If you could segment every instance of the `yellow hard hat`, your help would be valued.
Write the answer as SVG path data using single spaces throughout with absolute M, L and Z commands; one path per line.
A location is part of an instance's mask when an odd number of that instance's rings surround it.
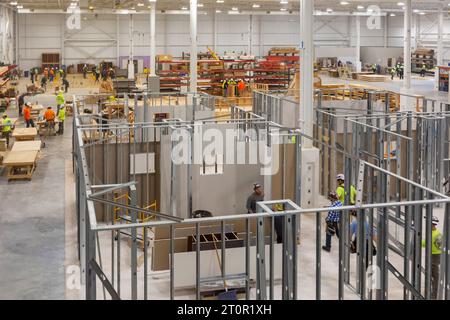
M 275 206 L 274 204 L 274 209 L 277 211 L 284 211 L 284 208 L 282 204 L 276 204 Z

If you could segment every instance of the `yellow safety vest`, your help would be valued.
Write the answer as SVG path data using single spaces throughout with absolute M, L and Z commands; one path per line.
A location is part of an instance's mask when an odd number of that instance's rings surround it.
M 7 118 L 2 120 L 2 132 L 6 133 L 11 131 L 11 126 L 12 122 L 10 118 Z
M 338 195 L 340 202 L 344 204 L 346 194 L 347 194 L 343 185 L 340 185 L 336 190 L 336 194 Z M 356 203 L 356 196 L 357 192 L 355 187 L 352 184 L 350 187 L 350 203 L 351 205 L 355 205 Z
M 436 229 L 432 231 L 432 254 L 434 255 L 438 255 L 442 254 L 442 249 L 441 251 L 442 245 L 442 236 L 439 230 L 437 229 Z M 426 239 L 425 239 L 423 240 L 422 241 L 422 247 L 426 247 Z
M 58 118 L 62 121 L 65 121 L 65 107 L 64 107 L 60 109 L 58 114 Z

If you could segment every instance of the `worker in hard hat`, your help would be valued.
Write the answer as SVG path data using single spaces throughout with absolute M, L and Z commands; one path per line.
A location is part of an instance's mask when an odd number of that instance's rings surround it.
M 327 225 L 326 234 L 326 242 L 324 246 L 322 246 L 323 251 L 331 252 L 331 244 L 332 236 L 336 235 L 338 238 L 340 234 L 339 225 L 341 212 L 338 210 L 331 210 L 334 208 L 338 208 L 343 206 L 342 202 L 339 199 L 338 195 L 334 192 L 330 192 L 328 195 L 328 199 L 331 203 L 330 210 L 325 220 Z
M 26 125 L 27 128 L 31 127 L 35 127 L 35 125 L 32 117 L 31 116 L 31 106 L 32 106 L 30 102 L 27 102 L 23 110 L 23 115 Z
M 55 126 L 55 121 L 56 115 L 52 108 L 50 107 L 48 107 L 44 114 L 44 119 L 46 120 L 46 124 L 48 127 L 49 132 L 54 130 Z
M 253 192 L 248 198 L 246 204 L 246 208 L 248 213 L 257 213 L 257 202 L 264 201 L 264 195 L 262 187 L 259 183 L 254 183 L 253 186 Z
M 421 77 L 425 77 L 426 75 L 427 68 L 426 64 L 422 64 L 421 71 L 420 73 Z
M 1 124 L 2 126 L 2 138 L 6 139 L 7 148 L 9 148 L 10 137 L 12 129 L 13 124 L 11 119 L 10 119 L 6 113 L 4 114 L 3 115 Z
M 59 123 L 58 131 L 57 133 L 61 135 L 64 133 L 64 125 L 66 112 L 65 107 L 65 105 L 63 104 L 58 111 L 58 115 Z
M 57 108 L 57 112 L 55 113 L 59 114 L 59 110 L 65 105 L 65 100 L 64 93 L 61 89 L 56 96 Z
M 343 205 L 345 202 L 345 197 L 347 193 L 346 194 L 345 187 L 345 175 L 343 174 L 338 174 L 336 177 L 338 186 L 336 190 L 336 194 L 337 194 L 340 201 Z M 350 185 L 350 205 L 355 205 L 356 203 L 356 196 L 357 192 L 355 187 L 352 185 Z
M 431 285 L 432 289 L 431 299 L 436 300 L 438 296 L 439 279 L 440 269 L 440 258 L 442 253 L 443 243 L 443 238 L 441 233 L 437 227 L 439 223 L 439 219 L 436 217 L 432 217 L 432 238 L 431 242 L 432 248 L 432 258 L 431 273 L 432 281 Z M 426 238 L 422 242 L 422 247 L 426 247 Z

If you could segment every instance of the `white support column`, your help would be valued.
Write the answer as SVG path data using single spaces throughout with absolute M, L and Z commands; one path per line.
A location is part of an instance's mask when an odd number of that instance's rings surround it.
M 416 14 L 415 17 L 415 48 L 418 49 L 420 45 L 420 41 L 421 37 L 420 33 L 421 25 L 421 16 L 418 14 Z
M 259 41 L 259 55 L 260 57 L 263 56 L 264 46 L 264 35 L 262 31 L 263 26 L 262 19 L 263 16 L 261 15 L 259 16 L 258 17 L 258 23 Z
M 253 15 L 250 14 L 249 16 L 249 20 L 248 37 L 248 48 L 247 53 L 248 55 L 252 55 L 253 39 Z
M 314 0 L 300 0 L 300 52 L 300 118 L 297 118 L 299 122 L 298 125 L 304 134 L 311 136 L 313 135 L 313 57 L 314 53 L 313 30 L 313 22 Z M 303 148 L 312 148 L 312 141 L 308 139 L 304 139 Z
M 19 39 L 20 29 L 19 16 L 18 12 L 15 12 L 15 30 L 14 34 L 15 44 L 15 64 L 19 66 L 20 66 L 20 44 Z
M 123 67 L 120 65 L 120 15 L 116 15 L 116 64 L 118 68 L 119 68 Z
M 443 39 L 444 17 L 444 15 L 442 7 L 440 6 L 438 10 L 438 26 L 437 47 L 437 65 L 442 67 L 443 63 L 444 50 Z
M 411 0 L 405 0 L 404 23 L 404 77 L 403 86 L 406 90 L 411 88 L 411 27 L 412 9 Z
M 64 66 L 65 64 L 65 36 L 66 22 L 65 15 L 62 15 L 61 18 L 61 33 L 60 37 L 61 43 L 61 69 L 63 64 Z
M 351 17 L 350 14 L 347 18 L 347 39 L 348 47 L 351 47 L 352 43 L 352 34 L 351 21 Z
M 218 13 L 214 11 L 213 16 L 213 51 L 217 53 L 218 33 L 218 23 L 217 19 L 218 17 Z
M 134 52 L 134 33 L 133 16 L 134 15 L 130 14 L 129 25 L 129 51 L 128 70 L 128 79 L 134 79 Z
M 156 74 L 156 2 L 152 2 L 150 13 L 150 68 L 151 76 L 155 76 Z
M 165 54 L 170 54 L 172 53 L 168 52 L 168 22 L 167 20 L 169 16 L 168 14 L 164 14 L 163 17 L 164 15 L 164 50 Z
M 386 14 L 385 18 L 384 16 L 384 48 L 387 48 L 388 46 L 388 36 L 389 20 L 389 14 Z
M 197 92 L 197 56 L 198 52 L 197 35 L 197 0 L 190 0 L 190 35 L 191 39 L 190 62 L 190 92 L 194 93 Z
M 300 0 L 300 39 L 301 43 L 300 48 L 300 112 L 299 123 L 298 125 L 302 133 L 312 137 L 314 136 L 313 128 L 314 116 L 313 108 L 314 108 L 313 90 L 314 72 L 313 73 L 314 47 L 313 35 L 314 25 L 314 0 Z M 301 175 L 295 180 L 301 180 L 301 200 L 299 204 L 303 208 L 307 208 L 316 207 L 319 193 L 319 183 L 316 182 L 320 180 L 319 171 L 319 166 L 320 160 L 319 149 L 313 147 L 313 143 L 311 139 L 302 139 L 300 160 L 297 175 Z M 300 228 L 300 220 L 297 227 Z M 296 191 L 296 197 L 298 196 Z
M 361 27 L 361 21 L 360 16 L 356 16 L 356 66 L 357 72 L 361 72 Z

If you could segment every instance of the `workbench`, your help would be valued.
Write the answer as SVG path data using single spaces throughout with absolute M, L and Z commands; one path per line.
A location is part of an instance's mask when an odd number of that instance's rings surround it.
M 11 150 L 11 152 L 28 151 L 40 151 L 41 149 L 42 142 L 40 140 L 37 140 L 33 141 L 29 141 L 15 142 Z
M 36 162 L 38 154 L 38 151 L 15 151 L 10 153 L 4 158 L 3 164 L 7 169 L 7 176 L 8 180 L 31 179 L 36 166 Z
M 44 110 L 44 107 L 41 105 L 33 105 L 30 112 L 32 117 L 38 117 L 40 113 Z
M 41 136 L 43 135 L 42 131 L 44 130 L 46 131 L 46 135 L 49 136 L 51 132 L 50 133 L 50 128 L 47 121 L 45 120 L 41 120 L 43 121 L 39 121 L 35 122 L 36 126 L 40 129 L 39 130 Z M 58 125 L 62 122 L 57 118 L 56 117 L 54 121 L 53 134 L 57 135 L 56 134 L 56 125 L 60 126 Z
M 30 141 L 34 140 L 38 133 L 36 128 L 15 128 L 11 136 L 17 141 Z

